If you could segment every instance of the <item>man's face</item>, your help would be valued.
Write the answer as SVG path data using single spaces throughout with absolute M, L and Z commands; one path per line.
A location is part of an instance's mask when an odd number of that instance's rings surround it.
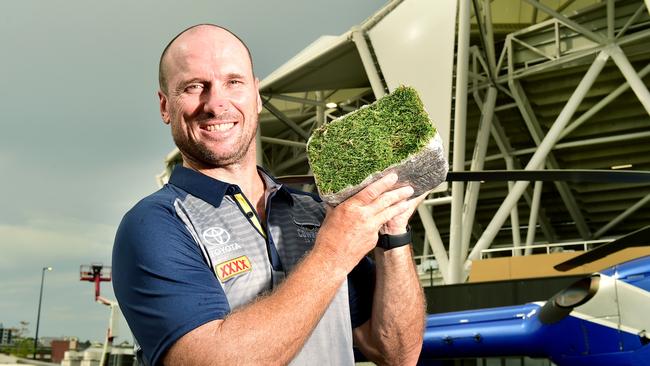
M 164 122 L 171 125 L 173 139 L 181 152 L 185 162 L 198 168 L 217 167 L 240 163 L 246 158 L 254 159 L 255 153 L 254 142 L 259 116 L 262 106 L 258 90 L 258 80 L 254 77 L 248 53 L 240 41 L 226 31 L 212 27 L 199 27 L 180 36 L 169 49 L 165 62 L 167 93 L 159 92 L 161 114 Z

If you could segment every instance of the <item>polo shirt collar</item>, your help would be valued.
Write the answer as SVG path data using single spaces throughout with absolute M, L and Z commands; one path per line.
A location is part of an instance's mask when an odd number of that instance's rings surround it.
M 237 185 L 218 180 L 194 170 L 178 165 L 174 169 L 169 180 L 169 183 L 214 206 L 219 207 L 225 195 L 230 194 L 240 193 L 241 191 Z M 278 196 L 282 196 L 292 203 L 293 201 L 290 191 L 275 179 L 264 169 L 258 166 L 258 170 L 263 176 L 267 191 L 274 189 L 278 191 Z

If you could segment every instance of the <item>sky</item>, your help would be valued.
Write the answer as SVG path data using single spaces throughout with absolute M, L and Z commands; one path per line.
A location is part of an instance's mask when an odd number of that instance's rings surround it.
M 155 175 L 162 171 L 164 157 L 174 148 L 168 128 L 160 120 L 157 101 L 157 66 L 160 53 L 170 39 L 186 27 L 199 23 L 216 23 L 231 29 L 249 45 L 254 61 L 256 74 L 261 80 L 321 35 L 338 35 L 367 18 L 387 2 L 381 0 L 329 1 L 282 0 L 174 1 L 170 0 L 110 1 L 69 0 L 5 0 L 0 3 L 0 190 L 4 192 L 0 212 L 0 323 L 6 327 L 18 327 L 20 321 L 28 321 L 28 336 L 34 336 L 42 268 L 54 267 L 45 275 L 39 337 L 75 336 L 82 340 L 103 341 L 109 318 L 109 308 L 94 302 L 93 284 L 79 281 L 79 265 L 94 263 L 110 264 L 114 235 L 122 215 L 140 199 L 157 189 Z M 120 321 L 117 342 L 133 340 L 124 322 Z M 102 283 L 102 296 L 115 299 L 110 283 Z

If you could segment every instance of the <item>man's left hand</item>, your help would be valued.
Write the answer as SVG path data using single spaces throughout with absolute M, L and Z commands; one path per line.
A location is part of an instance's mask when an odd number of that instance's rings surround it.
M 407 226 L 410 218 L 413 214 L 418 205 L 423 201 L 430 192 L 429 191 L 415 198 L 409 200 L 410 205 L 409 209 L 408 209 L 401 214 L 394 217 L 383 225 L 380 229 L 380 234 L 396 235 L 405 233 L 407 230 Z

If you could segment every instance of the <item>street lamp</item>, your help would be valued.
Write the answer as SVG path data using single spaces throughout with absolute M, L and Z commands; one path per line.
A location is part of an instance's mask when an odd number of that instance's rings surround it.
M 36 332 L 34 340 L 34 344 L 33 359 L 36 359 L 37 344 L 38 340 L 39 327 L 40 319 L 41 307 L 43 291 L 44 279 L 44 275 L 46 271 L 52 271 L 53 267 L 43 267 L 42 270 L 42 274 L 40 290 L 38 309 L 37 318 L 36 328 Z

